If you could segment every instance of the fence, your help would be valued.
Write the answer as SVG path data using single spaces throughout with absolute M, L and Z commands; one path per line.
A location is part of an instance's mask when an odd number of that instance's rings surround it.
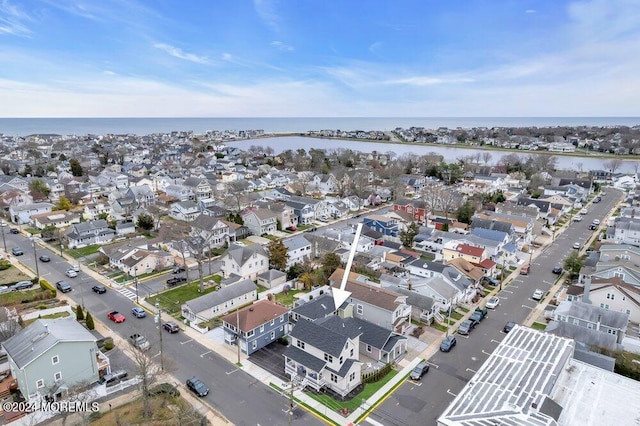
M 197 325 L 194 321 L 190 321 L 192 322 L 189 322 L 189 326 L 195 330 L 203 334 L 209 331 L 209 328 L 207 327 L 201 327 Z

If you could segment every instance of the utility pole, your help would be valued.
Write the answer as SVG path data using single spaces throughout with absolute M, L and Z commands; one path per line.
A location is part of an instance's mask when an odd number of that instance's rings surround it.
M 4 232 L 6 225 L 7 227 L 7 222 L 3 220 L 1 225 L 2 229 L 2 237 L 4 248 L 5 254 L 7 251 L 7 249 L 5 237 L 5 230 Z
M 37 255 L 36 250 L 36 239 L 37 238 L 33 237 L 32 238 L 33 249 L 35 266 L 36 271 L 36 275 L 38 282 L 40 281 L 39 268 Z
M 240 340 L 241 334 L 239 318 L 239 304 L 236 310 L 236 330 L 237 336 L 236 334 L 237 354 L 237 362 L 238 366 L 240 365 L 241 361 L 241 355 Z
M 294 382 L 292 379 L 290 383 L 291 384 L 289 394 L 289 400 L 288 421 L 288 426 L 292 426 L 293 422 L 293 415 L 294 401 L 293 397 L 294 387 Z
M 160 352 L 160 359 L 161 371 L 164 371 L 163 358 L 163 343 L 162 328 L 161 311 L 159 302 L 156 302 L 155 306 L 157 311 L 156 318 L 155 318 L 158 325 L 159 334 Z

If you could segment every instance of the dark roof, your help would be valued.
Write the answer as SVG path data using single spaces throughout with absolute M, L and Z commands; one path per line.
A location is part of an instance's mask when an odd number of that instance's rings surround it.
M 247 332 L 253 330 L 259 326 L 288 313 L 288 309 L 284 307 L 267 300 L 260 300 L 245 308 L 237 312 L 234 312 L 223 317 L 222 320 L 230 325 L 237 326 L 239 321 L 240 326 L 238 328 L 242 331 Z
M 305 303 L 293 309 L 292 308 L 292 313 L 296 313 L 305 318 L 313 320 L 324 318 L 335 311 L 335 303 L 332 296 L 327 294 L 325 294 L 311 301 Z
M 395 334 L 387 329 L 364 320 L 356 318 L 347 318 L 343 319 L 337 316 L 332 316 L 318 322 L 318 324 L 326 328 L 328 328 L 338 333 L 347 334 L 350 338 L 354 338 L 359 335 L 362 343 L 368 344 L 378 349 L 384 349 L 390 339 Z
M 191 300 L 185 303 L 193 313 L 198 313 L 245 294 L 258 289 L 251 279 L 246 279 L 224 287 L 219 290 L 204 295 Z
M 346 374 L 354 363 L 359 362 L 358 360 L 354 359 L 347 359 L 338 371 L 334 370 L 329 367 L 327 367 L 327 371 L 328 370 L 335 373 L 340 377 L 345 377 Z
M 510 234 L 513 230 L 513 225 L 510 223 L 497 220 L 491 220 L 474 217 L 471 224 L 471 229 L 476 228 L 481 228 L 498 231 L 504 232 Z
M 283 356 L 291 359 L 311 370 L 316 372 L 320 372 L 326 365 L 326 361 L 318 358 L 300 349 L 295 346 L 290 346 L 284 351 Z
M 298 339 L 322 351 L 334 356 L 339 357 L 347 341 L 347 337 L 343 335 L 321 326 L 310 321 L 298 321 L 290 334 L 293 338 Z
M 532 204 L 538 207 L 541 211 L 548 212 L 550 209 L 550 202 L 531 198 L 522 197 L 517 200 L 517 205 L 522 206 L 528 206 Z

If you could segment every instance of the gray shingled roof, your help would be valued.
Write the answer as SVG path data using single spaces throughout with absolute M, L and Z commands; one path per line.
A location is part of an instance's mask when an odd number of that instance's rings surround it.
M 13 336 L 1 344 L 18 368 L 23 368 L 59 342 L 76 342 L 80 341 L 95 342 L 96 338 L 73 318 L 63 319 L 45 320 L 41 319 L 37 320 L 17 334 Z
M 368 344 L 378 349 L 384 349 L 387 343 L 394 334 L 389 330 L 369 322 L 356 318 L 347 318 L 343 319 L 337 316 L 332 316 L 318 321 L 318 324 L 337 333 L 345 334 L 352 339 L 359 335 L 362 343 Z
M 212 292 L 191 300 L 184 304 L 194 313 L 198 313 L 245 294 L 258 289 L 251 279 L 246 279 L 220 289 L 220 290 Z
M 301 235 L 299 235 L 283 240 L 282 240 L 288 251 L 296 250 L 303 247 L 310 246 L 310 242 L 305 237 Z
M 298 339 L 316 348 L 333 356 L 339 357 L 347 341 L 347 337 L 307 320 L 303 321 L 298 321 L 290 334 L 294 338 Z
M 617 312 L 586 303 L 577 301 L 572 302 L 568 301 L 563 301 L 557 306 L 555 313 L 557 315 L 565 315 L 586 320 L 595 323 L 599 322 L 603 325 L 617 329 L 626 330 L 628 322 L 628 315 L 620 312 Z
M 249 258 L 255 253 L 265 255 L 263 256 L 268 257 L 268 255 L 263 247 L 259 244 L 255 244 L 248 246 L 240 246 L 232 244 L 227 251 L 227 254 L 239 265 L 244 265 Z
M 288 347 L 283 354 L 283 356 L 291 359 L 311 370 L 316 372 L 320 372 L 326 365 L 326 361 L 322 360 L 294 346 Z
M 292 309 L 292 313 L 296 313 L 305 318 L 312 320 L 323 318 L 331 314 L 335 311 L 335 304 L 332 296 L 325 293 L 324 295 L 305 303 Z

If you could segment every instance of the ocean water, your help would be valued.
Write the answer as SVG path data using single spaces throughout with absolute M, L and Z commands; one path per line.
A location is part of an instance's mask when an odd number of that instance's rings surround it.
M 15 136 L 25 136 L 33 134 L 84 135 L 91 134 L 133 134 L 142 135 L 175 131 L 192 131 L 196 133 L 203 133 L 210 130 L 253 130 L 260 129 L 270 133 L 301 132 L 326 129 L 355 130 L 391 130 L 397 127 L 408 128 L 413 126 L 434 129 L 439 127 L 456 128 L 488 127 L 563 126 L 614 126 L 618 125 L 633 126 L 640 125 L 640 117 L 439 117 L 338 117 L 310 118 L 306 117 L 274 118 L 255 117 L 257 118 L 0 118 L 0 134 Z

